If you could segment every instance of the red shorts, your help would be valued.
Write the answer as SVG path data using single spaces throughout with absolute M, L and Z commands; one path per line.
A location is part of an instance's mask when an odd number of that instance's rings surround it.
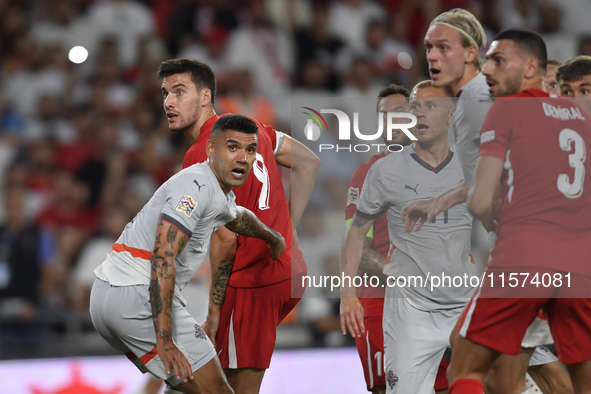
M 367 386 L 367 390 L 370 391 L 376 387 L 385 387 L 384 360 L 384 342 L 383 333 L 382 316 L 370 316 L 364 317 L 365 333 L 360 337 L 355 339 L 358 351 L 361 361 Z M 383 305 L 383 299 L 371 299 L 381 301 Z
M 474 342 L 509 355 L 517 355 L 520 351 L 523 338 L 528 327 L 542 308 L 547 315 L 550 328 L 558 353 L 560 361 L 566 364 L 573 364 L 591 359 L 591 298 L 555 298 L 568 293 L 572 288 L 543 287 L 536 289 L 535 298 L 487 298 L 485 294 L 490 294 L 491 280 L 486 278 L 483 286 L 477 290 L 462 314 L 459 324 L 459 334 Z M 571 286 L 580 289 L 591 289 L 591 278 L 572 274 L 571 279 Z M 502 283 L 496 274 L 492 285 L 497 287 L 492 294 L 499 295 Z M 560 272 L 543 268 L 527 270 L 552 274 Z M 489 269 L 485 275 L 498 272 Z M 505 277 L 505 287 L 507 287 L 507 277 Z M 525 270 L 515 268 L 516 272 Z
M 303 290 L 295 290 L 291 284 L 301 283 L 301 276 L 260 288 L 239 288 L 228 286 L 221 312 L 220 324 L 216 338 L 220 361 L 223 369 L 252 368 L 265 369 L 269 367 L 276 340 L 276 329 L 281 322 L 298 303 L 301 298 L 292 298 L 292 291 L 300 297 L 303 295 Z M 300 275 L 306 275 L 306 271 Z
M 355 338 L 356 344 L 363 368 L 363 369 L 368 392 L 377 387 L 385 387 L 384 360 L 384 342 L 383 333 L 382 314 L 376 315 L 364 316 L 365 333 L 359 338 Z M 443 390 L 448 388 L 446 372 L 449 365 L 449 361 L 444 356 L 439 367 L 434 386 L 434 390 Z M 384 298 L 359 298 L 365 310 L 383 310 Z

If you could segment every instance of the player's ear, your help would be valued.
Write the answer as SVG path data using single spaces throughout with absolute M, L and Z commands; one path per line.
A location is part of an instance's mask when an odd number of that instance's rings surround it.
M 477 57 L 478 55 L 478 48 L 475 46 L 477 45 L 471 45 L 471 46 L 467 48 L 466 55 L 466 63 L 473 63 Z
M 524 77 L 527 79 L 531 79 L 535 77 L 535 75 L 537 75 L 539 71 L 539 62 L 537 58 L 532 56 L 527 60 L 526 65 L 524 69 Z
M 201 106 L 206 106 L 206 105 L 211 103 L 211 90 L 208 88 L 203 88 L 201 91 L 201 103 L 200 101 Z
M 210 138 L 206 143 L 206 153 L 208 157 L 208 158 L 212 159 L 213 158 L 214 150 L 214 145 L 212 140 Z

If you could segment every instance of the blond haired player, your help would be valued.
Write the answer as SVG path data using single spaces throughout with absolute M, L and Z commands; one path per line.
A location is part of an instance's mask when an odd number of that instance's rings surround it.
M 462 9 L 453 9 L 438 16 L 432 21 L 425 36 L 425 45 L 431 78 L 435 86 L 446 86 L 457 98 L 454 113 L 453 129 L 456 140 L 457 151 L 465 174 L 466 183 L 446 192 L 436 198 L 410 204 L 401 212 L 406 219 L 406 231 L 412 231 L 416 223 L 418 231 L 422 225 L 454 205 L 465 202 L 476 166 L 480 144 L 480 131 L 485 118 L 492 103 L 486 78 L 481 71 L 483 62 L 478 53 L 478 49 L 486 43 L 485 33 L 480 23 L 470 12 Z M 520 393 L 527 392 L 526 373 L 531 357 L 537 370 L 537 377 L 543 376 L 544 386 L 552 392 L 562 392 L 568 378 L 553 354 L 540 348 L 534 350 L 535 346 L 548 344 L 548 335 L 536 335 L 538 330 L 532 328 L 524 340 L 524 345 L 529 349 L 518 356 L 501 356 L 487 377 L 486 383 L 491 393 Z M 544 334 L 550 333 L 546 323 L 536 320 Z M 489 248 L 494 247 L 494 232 L 489 238 Z M 483 271 L 483 267 L 477 268 L 479 274 Z

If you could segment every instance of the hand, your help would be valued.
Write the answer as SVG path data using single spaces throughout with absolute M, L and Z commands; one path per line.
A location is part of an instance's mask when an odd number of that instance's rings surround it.
M 433 199 L 426 200 L 421 200 L 415 201 L 407 205 L 402 209 L 401 214 L 401 218 L 405 223 L 405 232 L 412 232 L 416 224 L 417 226 L 416 231 L 420 230 L 422 226 L 428 219 L 428 211 L 431 206 Z
M 157 340 L 157 353 L 162 360 L 165 366 L 167 375 L 170 375 L 172 370 L 174 372 L 177 379 L 181 379 L 185 382 L 187 382 L 188 378 L 192 379 L 194 378 L 191 365 L 187 360 L 185 356 L 170 339 L 165 343 L 161 340 Z
M 485 229 L 490 232 L 495 231 L 499 221 L 502 208 L 502 199 L 498 199 L 493 201 L 492 206 L 492 212 L 490 216 L 484 220 L 481 221 Z
M 210 309 L 205 321 L 201 326 L 215 347 L 216 347 L 216 338 L 219 327 L 221 315 L 219 311 L 213 311 Z
M 348 329 L 352 337 L 361 337 L 361 333 L 365 333 L 364 320 L 364 311 L 357 297 L 352 297 L 350 298 L 341 298 L 340 313 L 340 322 L 343 335 L 346 335 L 347 329 Z
M 273 243 L 270 243 L 270 251 L 272 256 L 272 260 L 274 261 L 278 259 L 281 254 L 286 248 L 286 246 L 285 241 L 283 237 L 280 233 L 275 231 L 276 239 Z

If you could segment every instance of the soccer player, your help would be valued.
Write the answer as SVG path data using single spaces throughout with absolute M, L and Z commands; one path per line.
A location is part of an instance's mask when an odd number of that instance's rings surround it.
M 212 270 L 212 282 L 209 311 L 204 327 L 220 353 L 221 364 L 232 388 L 238 393 L 258 393 L 265 371 L 269 366 L 275 343 L 277 326 L 295 306 L 303 294 L 300 277 L 306 273 L 306 266 L 297 244 L 292 242 L 292 235 L 310 197 L 320 162 L 316 155 L 297 141 L 284 134 L 254 120 L 260 130 L 256 158 L 252 173 L 243 186 L 235 189 L 236 203 L 251 210 L 264 223 L 280 232 L 286 240 L 287 248 L 277 261 L 273 261 L 264 243 L 236 235 L 224 228 L 215 232 L 211 242 L 210 259 Z M 175 59 L 162 62 L 157 75 L 162 81 L 163 102 L 172 132 L 182 132 L 195 141 L 184 157 L 183 167 L 206 160 L 206 142 L 209 138 L 211 127 L 218 118 L 214 110 L 216 87 L 215 75 L 205 63 L 187 59 Z M 289 206 L 286 198 L 277 164 L 291 169 Z M 256 332 L 257 341 L 253 342 L 252 332 Z
M 341 256 L 341 270 L 343 275 L 353 278 L 357 272 L 367 234 L 376 219 L 386 211 L 393 264 L 386 264 L 384 272 L 388 277 L 383 317 L 386 385 L 388 393 L 432 393 L 438 368 L 449 342 L 449 335 L 472 290 L 470 286 L 437 288 L 430 292 L 428 277 L 433 275 L 450 277 L 472 275 L 474 268 L 469 256 L 469 245 L 472 221 L 465 204 L 455 206 L 425 226 L 425 232 L 407 233 L 399 211 L 410 201 L 432 197 L 464 181 L 464 176 L 460 163 L 448 144 L 448 127 L 453 121 L 453 103 L 445 89 L 433 87 L 431 81 L 425 81 L 415 86 L 411 95 L 410 112 L 417 117 L 417 124 L 413 131 L 419 141 L 400 152 L 391 154 L 375 162 L 367 174 L 354 216 L 345 236 Z M 341 328 L 360 338 L 365 331 L 364 310 L 357 297 L 354 287 L 345 280 L 341 292 Z M 408 286 L 391 286 L 390 280 L 408 278 Z
M 457 152 L 461 160 L 466 182 L 433 199 L 415 202 L 402 209 L 406 219 L 406 231 L 412 231 L 415 226 L 418 231 L 423 224 L 456 204 L 465 202 L 469 186 L 475 170 L 480 142 L 479 136 L 484 119 L 492 103 L 485 76 L 480 72 L 483 62 L 478 56 L 478 48 L 485 43 L 484 33 L 481 25 L 472 14 L 462 9 L 455 9 L 441 14 L 432 21 L 425 37 L 425 43 L 432 81 L 437 86 L 445 86 L 458 97 L 455 107 L 453 128 L 456 140 Z M 531 349 L 516 357 L 502 356 L 494 366 L 487 378 L 488 391 L 498 394 L 515 391 L 517 394 L 526 390 L 525 380 L 527 365 L 533 350 L 532 365 L 544 365 L 536 368 L 538 374 L 544 375 L 544 379 L 535 379 L 538 384 L 543 385 L 543 381 L 558 382 L 555 392 L 560 392 L 568 379 L 553 354 L 539 349 L 534 350 L 535 346 L 543 345 L 549 335 L 549 329 L 545 323 L 537 320 L 528 333 L 523 345 Z M 494 248 L 494 233 L 490 232 L 489 237 L 489 249 Z M 482 273 L 485 267 L 477 267 L 478 275 Z
M 383 368 L 384 347 L 382 322 L 385 291 L 385 277 L 383 272 L 390 244 L 388 236 L 388 224 L 385 212 L 375 220 L 367 235 L 360 264 L 360 270 L 366 274 L 380 278 L 380 285 L 376 287 L 362 287 L 357 289 L 357 294 L 364 311 L 364 323 L 366 330 L 361 337 L 354 337 L 360 357 L 368 390 L 375 394 L 383 394 L 386 390 L 385 375 Z M 349 227 L 353 219 L 358 199 L 366 176 L 371 166 L 378 160 L 391 153 L 387 150 L 372 157 L 372 158 L 357 169 L 350 180 L 345 211 L 346 226 Z M 404 87 L 393 84 L 379 91 L 377 111 L 386 114 L 390 112 L 408 112 L 408 99 L 410 92 Z M 447 379 L 445 373 L 448 361 L 443 359 L 438 372 L 435 387 L 437 392 L 447 389 Z M 394 131 L 391 143 L 406 146 L 411 142 L 404 133 Z
M 591 56 L 579 56 L 567 61 L 556 70 L 556 79 L 559 85 L 559 90 L 560 96 L 575 98 L 577 102 L 591 115 Z
M 591 250 L 591 194 L 583 188 L 590 180 L 591 163 L 585 160 L 585 152 L 591 143 L 591 127 L 589 118 L 577 103 L 559 98 L 550 99 L 541 89 L 545 62 L 545 46 L 538 34 L 520 30 L 507 30 L 497 35 L 487 54 L 488 61 L 484 69 L 492 95 L 507 95 L 529 99 L 498 98 L 486 118 L 482 129 L 480 155 L 474 182 L 469 191 L 469 209 L 477 217 L 489 222 L 496 218 L 498 239 L 487 271 L 487 279 L 469 303 L 460 321 L 459 336 L 455 339 L 451 365 L 448 373 L 451 394 L 483 393 L 482 382 L 490 366 L 500 353 L 518 354 L 526 330 L 541 308 L 546 312 L 561 361 L 566 364 L 576 393 L 591 393 L 591 304 L 589 300 L 591 283 L 588 261 Z M 529 281 L 520 282 L 537 298 L 519 298 L 512 286 L 503 287 L 498 280 L 501 272 L 533 275 Z M 560 275 L 568 272 L 574 276 L 572 285 L 562 287 L 558 284 L 535 287 L 535 275 Z M 500 217 L 494 214 L 493 204 L 495 191 L 501 181 L 503 202 Z M 495 291 L 493 299 L 486 296 Z M 565 389 L 557 392 L 568 392 L 573 389 Z M 577 293 L 563 293 L 575 289 Z
M 561 63 L 555 60 L 548 59 L 545 78 L 544 76 L 543 90 L 548 93 L 552 97 L 558 97 L 560 94 L 555 74 L 557 69 L 561 64 Z
M 99 334 L 114 347 L 125 354 L 143 373 L 148 372 L 169 383 L 166 393 L 233 393 L 222 372 L 213 344 L 187 310 L 181 292 L 205 259 L 211 234 L 216 229 L 224 225 L 245 236 L 257 237 L 270 245 L 269 252 L 276 260 L 285 249 L 284 239 L 279 233 L 266 227 L 252 212 L 236 205 L 232 188 L 242 185 L 246 180 L 256 158 L 258 139 L 258 126 L 248 118 L 238 115 L 229 115 L 219 119 L 213 126 L 211 136 L 207 143 L 208 161 L 184 169 L 164 183 L 132 221 L 128 224 L 104 262 L 95 271 L 96 279 L 91 292 L 90 311 L 93 323 Z

